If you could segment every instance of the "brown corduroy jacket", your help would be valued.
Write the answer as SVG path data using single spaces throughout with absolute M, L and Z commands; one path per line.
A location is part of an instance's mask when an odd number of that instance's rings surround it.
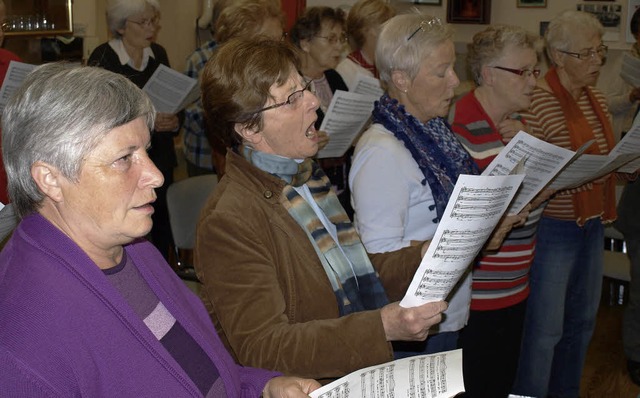
M 240 364 L 280 371 L 286 374 L 319 379 L 337 378 L 361 368 L 393 360 L 392 347 L 386 340 L 379 310 L 360 312 L 341 317 L 333 290 L 314 248 L 304 232 L 279 201 L 284 184 L 282 180 L 258 169 L 234 152 L 229 151 L 226 160 L 226 172 L 202 211 L 198 225 L 195 259 L 197 274 L 203 284 L 201 296 L 210 313 L 222 340 Z M 402 298 L 420 262 L 420 245 L 395 252 L 369 255 L 391 302 Z

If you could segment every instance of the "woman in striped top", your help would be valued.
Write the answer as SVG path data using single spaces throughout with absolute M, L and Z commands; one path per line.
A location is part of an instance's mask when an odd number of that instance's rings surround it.
M 574 189 L 558 192 L 546 207 L 539 225 L 537 246 L 530 274 L 530 294 L 527 305 L 521 354 L 514 389 L 515 393 L 528 396 L 577 397 L 585 355 L 593 332 L 600 295 L 603 263 L 603 224 L 615 220 L 614 178 L 607 176 Z M 594 88 L 608 48 L 602 43 L 603 27 L 592 14 L 567 10 L 552 20 L 545 34 L 546 50 L 552 66 L 534 90 L 530 110 L 523 114 L 533 133 L 541 136 L 548 142 L 561 147 L 575 150 L 588 140 L 596 139 L 587 153 L 607 155 L 614 145 L 610 116 L 605 96 Z
M 517 364 L 529 287 L 529 271 L 534 254 L 536 229 L 543 208 L 534 208 L 523 227 L 513 229 L 498 250 L 479 257 L 473 269 L 471 310 L 468 323 L 461 333 L 460 343 L 464 351 L 465 388 L 467 397 L 506 397 L 511 390 Z M 468 93 L 455 103 L 450 112 L 451 126 L 461 143 L 470 154 L 480 170 L 484 170 L 505 145 L 517 132 L 528 128 L 524 119 L 516 112 L 528 109 L 540 70 L 536 68 L 538 61 L 536 50 L 538 37 L 516 26 L 495 25 L 477 33 L 469 47 L 468 60 L 477 88 Z M 550 192 L 543 192 L 541 199 Z

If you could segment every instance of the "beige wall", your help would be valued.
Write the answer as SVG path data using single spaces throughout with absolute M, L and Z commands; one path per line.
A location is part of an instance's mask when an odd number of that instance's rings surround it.
M 173 67 L 183 71 L 186 57 L 196 49 L 196 28 L 195 21 L 200 12 L 202 0 L 159 0 L 162 12 L 162 27 L 157 41 L 166 48 Z M 573 8 L 578 1 L 562 0 L 548 0 L 547 8 L 538 9 L 526 8 L 516 8 L 516 0 L 492 0 L 491 23 L 507 23 L 521 26 L 533 32 L 539 32 L 539 21 L 549 21 L 553 16 L 566 9 Z M 89 50 L 107 40 L 107 30 L 104 15 L 106 0 L 74 0 L 74 15 L 75 23 L 86 24 Z M 391 1 L 399 12 L 406 12 L 416 6 L 420 11 L 446 20 L 446 0 L 439 6 L 416 5 L 411 1 Z M 487 25 L 463 24 L 455 24 L 456 36 L 455 34 L 456 47 L 461 54 L 466 50 L 465 46 L 476 32 L 484 29 Z M 356 0 L 307 0 L 307 6 L 324 5 L 347 8 Z M 612 56 L 616 56 L 616 49 L 626 49 L 629 45 L 624 42 L 625 32 L 621 32 L 619 41 L 605 43 L 613 49 Z M 606 4 L 623 4 L 622 24 L 625 26 L 627 1 L 620 0 Z M 463 67 L 460 71 L 465 79 Z

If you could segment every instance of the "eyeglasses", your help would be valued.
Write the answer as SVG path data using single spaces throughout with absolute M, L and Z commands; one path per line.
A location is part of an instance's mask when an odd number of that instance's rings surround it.
M 347 36 L 343 34 L 339 36 L 332 35 L 328 37 L 317 35 L 313 37 L 324 39 L 331 45 L 335 45 L 339 43 L 343 44 L 347 42 Z
M 604 58 L 607 54 L 608 50 L 608 46 L 604 45 L 600 45 L 595 49 L 590 49 L 579 52 L 572 52 L 560 50 L 558 49 L 557 51 L 571 56 L 581 60 L 590 59 L 595 58 L 596 54 L 601 58 Z
M 442 23 L 440 19 L 436 17 L 433 18 L 429 20 L 425 20 L 421 21 L 418 27 L 412 34 L 408 36 L 406 40 L 407 42 L 411 40 L 419 31 L 425 32 L 430 29 L 434 27 L 441 27 Z
M 154 17 L 149 19 L 150 18 L 143 19 L 139 21 L 128 19 L 127 20 L 127 21 L 138 25 L 145 28 L 154 27 L 158 24 L 159 20 L 159 18 L 158 17 Z
M 269 110 L 288 105 L 294 106 L 298 104 L 301 99 L 303 98 L 305 91 L 314 92 L 311 88 L 312 80 L 307 81 L 302 89 L 295 91 L 289 95 L 286 101 L 279 103 L 266 107 L 253 113 L 256 114 Z
M 532 76 L 536 78 L 538 78 L 539 77 L 541 72 L 540 69 L 515 69 L 498 66 L 492 66 L 490 67 L 502 70 L 527 78 Z

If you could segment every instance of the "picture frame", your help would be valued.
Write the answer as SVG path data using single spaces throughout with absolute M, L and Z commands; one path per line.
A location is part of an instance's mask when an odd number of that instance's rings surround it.
M 516 4 L 517 8 L 546 8 L 547 6 L 547 0 L 516 0 Z
M 427 5 L 431 5 L 438 6 L 442 5 L 442 0 L 414 0 L 413 2 L 414 4 Z
M 449 0 L 447 3 L 447 23 L 470 24 L 490 24 L 491 4 L 491 0 Z

